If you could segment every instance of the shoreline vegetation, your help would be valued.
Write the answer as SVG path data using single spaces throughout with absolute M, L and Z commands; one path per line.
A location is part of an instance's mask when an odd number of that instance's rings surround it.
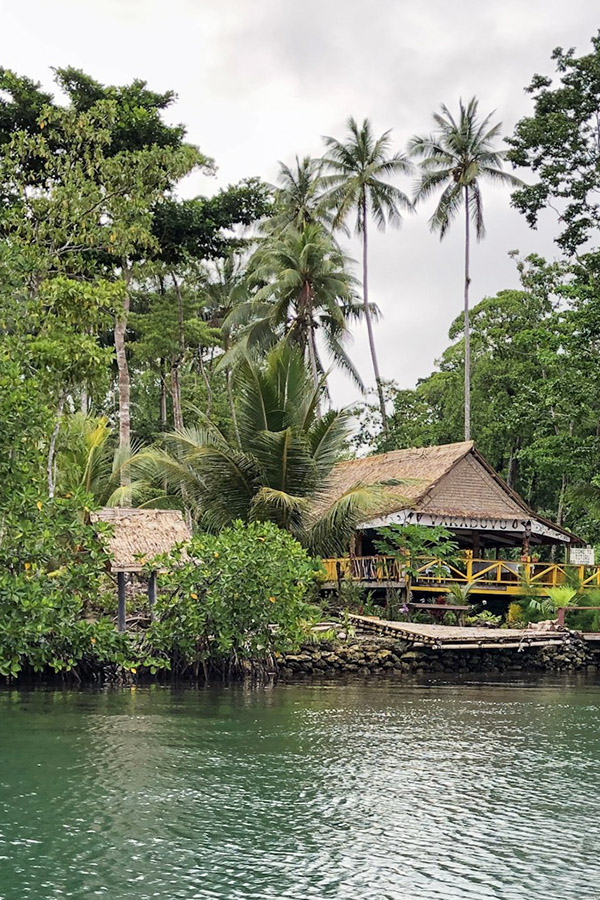
M 533 668 L 596 667 L 596 654 L 573 637 L 569 647 L 443 655 L 350 633 L 348 613 L 384 603 L 387 617 L 401 617 L 405 596 L 371 597 L 350 584 L 325 597 L 320 559 L 346 555 L 383 485 L 355 483 L 333 500 L 328 488 L 335 463 L 359 454 L 452 443 L 472 434 L 483 454 L 529 507 L 595 545 L 600 541 L 600 203 L 600 158 L 596 126 L 600 108 L 600 34 L 587 54 L 555 50 L 556 78 L 535 75 L 528 90 L 533 106 L 502 144 L 500 123 L 480 112 L 477 97 L 434 113 L 432 135 L 412 138 L 406 150 L 394 149 L 391 131 L 376 135 L 369 120 L 348 119 L 343 136 L 324 138 L 323 156 L 281 165 L 276 186 L 252 176 L 207 196 L 181 199 L 180 185 L 192 172 L 214 175 L 216 162 L 165 120 L 176 94 L 154 92 L 141 79 L 122 86 L 106 86 L 71 66 L 54 70 L 61 101 L 27 77 L 0 69 L 0 680 L 68 678 L 78 681 L 211 678 L 351 672 L 369 674 Z M 455 285 L 456 318 L 435 371 L 410 390 L 400 389 L 381 372 L 374 325 L 382 312 L 369 289 L 370 229 L 399 225 L 421 200 L 436 196 L 437 204 L 429 225 L 441 237 L 464 214 L 464 283 Z M 193 538 L 160 558 L 139 560 L 146 578 L 159 571 L 151 617 L 130 595 L 131 629 L 115 628 L 116 590 L 107 544 L 112 526 L 93 520 L 106 507 L 178 510 Z M 510 202 L 534 228 L 540 215 L 559 208 L 556 241 L 561 257 L 552 261 L 514 251 L 520 286 L 480 298 L 471 280 L 472 237 L 484 237 L 482 192 L 489 181 L 513 189 Z M 493 614 L 482 601 L 474 616 L 527 625 L 578 602 L 578 585 L 565 585 L 561 597 L 533 595 L 524 583 L 523 595 Z M 397 530 L 378 536 L 402 556 L 409 539 L 452 555 L 451 536 Z M 369 396 L 348 347 L 357 327 L 367 329 L 375 390 Z M 335 409 L 328 384 L 333 368 L 347 374 L 363 397 L 355 409 Z M 361 242 L 360 277 L 344 246 L 352 224 Z M 575 614 L 580 631 L 598 625 L 594 609 Z M 313 627 L 330 618 L 337 638 Z M 600 605 L 590 589 L 587 606 Z

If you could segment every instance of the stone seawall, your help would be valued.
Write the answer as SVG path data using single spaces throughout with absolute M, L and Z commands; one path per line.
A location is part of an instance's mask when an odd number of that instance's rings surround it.
M 497 673 L 513 671 L 569 671 L 585 669 L 595 671 L 600 668 L 600 649 L 593 650 L 574 635 L 564 645 L 519 649 L 472 649 L 454 650 L 431 647 L 412 647 L 408 642 L 391 638 L 369 635 L 354 637 L 345 642 L 325 642 L 304 645 L 298 653 L 283 655 L 277 661 L 279 675 L 282 679 L 299 676 L 334 676 L 340 674 L 355 673 L 363 675 L 446 673 Z

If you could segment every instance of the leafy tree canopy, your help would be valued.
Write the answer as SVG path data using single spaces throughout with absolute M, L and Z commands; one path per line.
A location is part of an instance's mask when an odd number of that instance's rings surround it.
M 546 75 L 535 75 L 527 90 L 534 102 L 533 114 L 520 120 L 508 142 L 511 148 L 507 156 L 515 166 L 529 169 L 534 177 L 533 182 L 518 189 L 513 195 L 513 204 L 526 218 L 531 227 L 536 227 L 541 211 L 551 208 L 556 212 L 561 230 L 556 241 L 567 254 L 572 255 L 589 242 L 593 243 L 600 223 L 600 143 L 598 137 L 598 122 L 600 115 L 600 33 L 592 38 L 592 52 L 578 57 L 573 49 L 556 48 L 552 55 L 556 65 L 558 84 Z

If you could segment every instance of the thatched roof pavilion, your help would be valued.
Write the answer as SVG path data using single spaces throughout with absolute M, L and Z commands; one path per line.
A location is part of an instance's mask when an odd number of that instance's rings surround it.
M 108 548 L 112 556 L 111 571 L 115 573 L 122 572 L 132 573 L 141 571 L 145 560 L 149 560 L 158 555 L 167 553 L 178 543 L 187 542 L 192 535 L 180 511 L 161 509 L 138 509 L 115 507 L 105 508 L 91 515 L 91 522 L 105 522 L 113 525 L 113 532 L 108 541 Z
M 579 543 L 579 539 L 560 526 L 538 515 L 526 503 L 496 472 L 476 449 L 472 441 L 437 446 L 405 449 L 342 462 L 334 466 L 327 494 L 319 503 L 327 504 L 356 485 L 382 485 L 360 530 L 365 533 L 389 524 L 403 524 L 442 525 L 453 531 L 463 547 L 476 547 L 505 545 L 514 546 L 531 543 L 564 544 Z
M 170 552 L 176 544 L 188 542 L 191 534 L 180 511 L 157 509 L 136 509 L 116 507 L 103 509 L 91 514 L 91 523 L 104 522 L 113 525 L 112 534 L 108 539 L 108 549 L 112 556 L 110 571 L 117 575 L 119 605 L 118 610 L 118 625 L 120 632 L 126 629 L 126 575 L 141 572 L 145 562 L 155 557 Z M 148 581 L 148 595 L 151 617 L 156 596 L 156 572 L 152 571 Z

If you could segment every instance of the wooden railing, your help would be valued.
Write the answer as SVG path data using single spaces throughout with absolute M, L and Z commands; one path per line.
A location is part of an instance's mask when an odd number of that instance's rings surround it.
M 438 591 L 451 584 L 463 585 L 490 591 L 495 588 L 502 593 L 522 593 L 529 588 L 541 589 L 569 584 L 585 588 L 600 587 L 600 566 L 587 566 L 556 563 L 522 562 L 507 560 L 487 560 L 468 557 L 452 563 L 433 557 L 419 557 L 411 567 L 411 579 L 413 586 L 426 590 Z M 348 579 L 368 585 L 405 584 L 407 565 L 396 558 L 381 556 L 330 559 L 323 560 L 327 583 L 336 582 Z

